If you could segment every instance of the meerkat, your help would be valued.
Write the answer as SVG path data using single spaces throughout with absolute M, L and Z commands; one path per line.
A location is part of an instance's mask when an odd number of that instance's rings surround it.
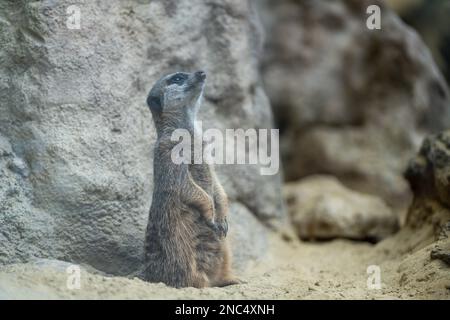
M 218 180 L 212 166 L 207 164 L 175 164 L 171 157 L 171 151 L 177 143 L 171 140 L 172 133 L 179 128 L 188 130 L 192 137 L 196 134 L 195 121 L 200 105 L 207 74 L 201 70 L 194 73 L 179 72 L 165 76 L 158 80 L 149 93 L 147 103 L 151 111 L 157 132 L 157 139 L 154 152 L 154 187 L 145 240 L 145 263 L 144 279 L 150 282 L 161 282 L 174 287 L 193 287 L 224 286 L 240 283 L 231 273 L 231 254 L 226 236 L 228 231 L 227 215 L 228 211 L 228 201 L 224 190 Z

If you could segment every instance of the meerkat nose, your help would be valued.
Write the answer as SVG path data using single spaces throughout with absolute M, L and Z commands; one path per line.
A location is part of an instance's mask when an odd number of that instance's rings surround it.
M 206 78 L 206 73 L 204 71 L 201 70 L 196 72 L 195 71 L 195 75 L 199 78 L 203 80 Z

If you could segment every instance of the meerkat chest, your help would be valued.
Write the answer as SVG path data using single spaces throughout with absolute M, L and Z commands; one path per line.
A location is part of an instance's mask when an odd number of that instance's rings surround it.
M 189 167 L 189 172 L 193 180 L 204 190 L 209 194 L 211 195 L 213 191 L 212 188 L 213 188 L 213 184 L 211 170 L 210 166 L 207 164 L 190 164 Z

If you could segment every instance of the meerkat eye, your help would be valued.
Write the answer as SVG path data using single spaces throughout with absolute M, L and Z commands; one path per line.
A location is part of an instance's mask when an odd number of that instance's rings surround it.
M 168 82 L 169 82 L 169 86 L 171 84 L 176 84 L 181 85 L 184 81 L 186 78 L 185 76 L 181 74 L 177 74 L 170 78 Z

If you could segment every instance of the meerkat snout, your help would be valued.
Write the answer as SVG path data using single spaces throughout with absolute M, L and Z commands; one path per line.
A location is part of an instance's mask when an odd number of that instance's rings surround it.
M 195 73 L 196 77 L 197 77 L 202 80 L 205 80 L 206 78 L 206 72 L 202 71 L 204 70 L 200 70 L 196 72 Z

